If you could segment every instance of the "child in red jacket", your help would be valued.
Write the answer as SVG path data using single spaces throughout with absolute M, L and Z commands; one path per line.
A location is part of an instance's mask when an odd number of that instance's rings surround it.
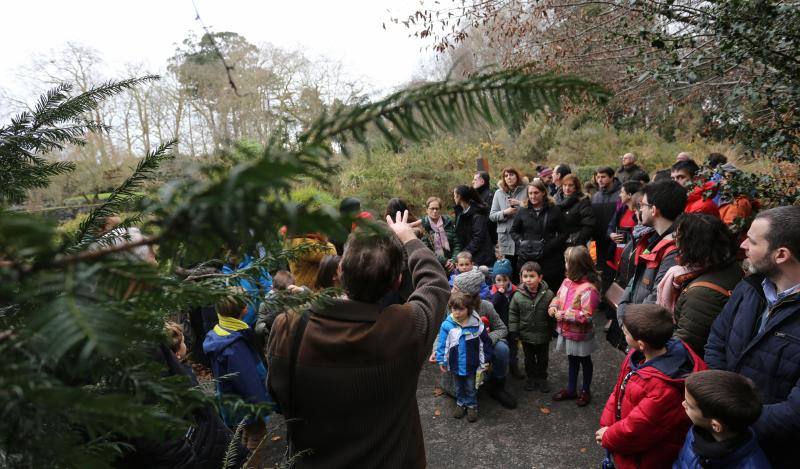
M 623 321 L 623 328 L 627 342 L 632 350 L 623 362 L 616 386 L 608 400 L 600 420 L 601 427 L 596 433 L 596 440 L 612 454 L 616 468 L 621 469 L 641 467 L 651 469 L 670 468 L 678 456 L 691 423 L 682 406 L 685 379 L 688 374 L 708 368 L 702 359 L 680 340 L 672 339 L 673 327 L 671 314 L 663 307 L 653 304 L 628 305 Z

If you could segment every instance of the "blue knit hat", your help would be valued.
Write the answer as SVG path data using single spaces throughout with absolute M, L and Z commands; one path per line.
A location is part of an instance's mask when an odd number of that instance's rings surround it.
M 499 275 L 512 276 L 512 267 L 511 262 L 507 259 L 500 259 L 495 262 L 492 271 L 493 276 Z

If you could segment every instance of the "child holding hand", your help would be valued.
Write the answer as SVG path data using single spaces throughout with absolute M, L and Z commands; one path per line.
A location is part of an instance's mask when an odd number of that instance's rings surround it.
M 565 349 L 568 356 L 569 367 L 567 388 L 559 391 L 553 396 L 553 400 L 558 401 L 577 398 L 577 406 L 587 406 L 591 399 L 590 388 L 593 372 L 591 354 L 596 348 L 592 318 L 600 300 L 600 295 L 597 287 L 598 277 L 593 261 L 587 248 L 583 246 L 575 246 L 567 249 L 565 253 L 566 277 L 549 306 L 548 314 L 557 320 L 558 339 L 555 350 Z M 577 380 L 579 369 L 583 368 L 583 380 L 580 393 L 577 392 Z

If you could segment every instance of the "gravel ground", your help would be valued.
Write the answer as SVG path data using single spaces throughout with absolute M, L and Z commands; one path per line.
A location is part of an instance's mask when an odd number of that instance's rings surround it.
M 596 339 L 600 345 L 593 355 L 594 373 L 592 388 L 592 401 L 587 407 L 579 408 L 574 401 L 553 402 L 550 395 L 567 385 L 567 361 L 566 354 L 553 352 L 555 341 L 551 343 L 549 370 L 550 382 L 553 393 L 529 392 L 524 390 L 524 382 L 509 377 L 508 390 L 520 401 L 516 410 L 506 410 L 484 392 L 479 393 L 479 420 L 475 423 L 453 419 L 450 415 L 454 400 L 446 395 L 437 395 L 434 390 L 439 378 L 438 366 L 426 364 L 421 374 L 417 394 L 425 441 L 428 466 L 437 469 L 476 467 L 511 468 L 580 468 L 599 467 L 605 453 L 594 441 L 594 434 L 599 425 L 599 417 L 615 382 L 623 354 L 610 346 L 604 339 L 602 328 L 606 318 L 595 317 Z M 271 436 L 268 440 L 268 461 L 275 466 L 280 459 L 285 445 L 282 417 L 276 416 L 270 422 Z

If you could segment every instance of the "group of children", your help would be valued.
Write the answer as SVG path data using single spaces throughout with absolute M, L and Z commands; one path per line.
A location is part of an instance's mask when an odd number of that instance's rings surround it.
M 491 300 L 499 316 L 508 327 L 511 365 L 513 370 L 517 362 L 517 340 L 522 343 L 527 377 L 526 390 L 531 391 L 538 389 L 545 393 L 551 392 L 547 377 L 549 346 L 554 331 L 558 332 L 557 349 L 565 349 L 569 359 L 569 384 L 553 396 L 554 400 L 577 399 L 577 406 L 586 406 L 590 401 L 590 388 L 592 377 L 591 353 L 596 349 L 591 318 L 600 301 L 593 261 L 586 247 L 570 247 L 565 254 L 567 276 L 555 295 L 543 279 L 541 266 L 535 262 L 528 262 L 520 267 L 520 286 L 512 285 L 510 263 L 502 258 L 493 268 L 494 284 L 483 297 Z M 456 406 L 453 417 L 460 418 L 466 415 L 471 423 L 477 419 L 477 408 L 475 374 L 485 370 L 491 361 L 492 345 L 488 338 L 488 324 L 483 322 L 477 311 L 464 302 L 461 292 L 453 290 L 449 306 L 450 312 L 441 326 L 435 358 L 441 369 L 452 373 L 456 383 Z M 451 279 L 451 286 L 456 276 L 475 269 L 469 254 L 463 251 L 457 259 L 457 270 Z M 583 367 L 583 382 L 579 392 L 577 386 L 578 372 Z
M 605 467 L 629 468 L 642 467 L 653 468 L 746 467 L 761 468 L 770 467 L 750 428 L 760 416 L 761 406 L 752 382 L 743 376 L 728 371 L 708 370 L 704 361 L 679 339 L 673 338 L 673 320 L 668 310 L 656 304 L 629 305 L 623 320 L 623 329 L 629 349 L 613 391 L 606 403 L 595 438 L 610 453 Z M 554 400 L 577 399 L 577 406 L 586 406 L 591 400 L 590 389 L 593 371 L 591 354 L 596 348 L 592 318 L 600 300 L 594 264 L 587 249 L 581 246 L 568 248 L 565 253 L 566 277 L 555 294 L 542 278 L 541 267 L 535 262 L 527 262 L 520 267 L 520 285 L 512 285 L 510 263 L 501 259 L 493 269 L 494 283 L 487 296 L 509 329 L 508 341 L 513 351 L 521 341 L 525 359 L 526 391 L 551 392 L 548 380 L 549 343 L 557 331 L 557 350 L 566 350 L 569 365 L 567 387 L 553 395 Z M 454 375 L 456 400 L 453 417 L 477 421 L 477 386 L 492 357 L 492 344 L 488 337 L 488 326 L 463 294 L 454 289 L 449 302 L 449 313 L 442 325 L 435 356 L 441 370 Z M 460 257 L 454 277 L 475 268 L 467 254 Z M 582 385 L 578 389 L 578 375 L 581 368 L 583 372 Z

